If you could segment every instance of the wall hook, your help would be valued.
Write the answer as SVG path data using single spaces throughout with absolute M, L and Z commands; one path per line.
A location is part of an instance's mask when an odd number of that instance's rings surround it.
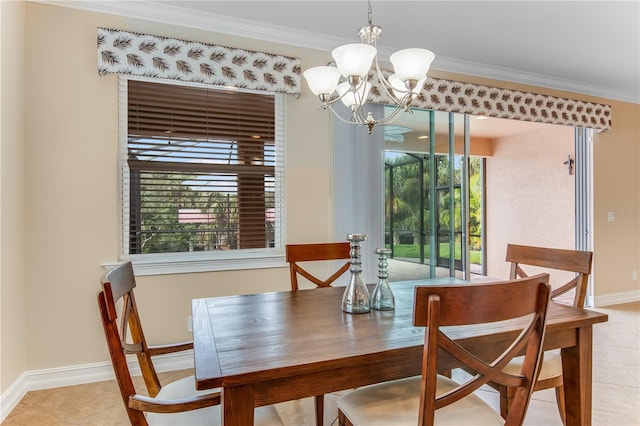
M 563 164 L 568 166 L 569 175 L 573 175 L 573 167 L 574 161 L 571 157 L 571 155 L 568 155 L 567 158 L 567 162 L 566 160 Z

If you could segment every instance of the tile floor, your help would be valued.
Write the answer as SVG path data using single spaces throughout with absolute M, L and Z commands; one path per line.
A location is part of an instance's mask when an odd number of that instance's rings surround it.
M 640 426 L 640 301 L 603 308 L 595 309 L 609 314 L 609 322 L 594 326 L 593 398 L 593 426 Z M 59 426 L 82 425 L 127 425 L 128 421 L 114 380 L 96 383 L 29 392 L 2 424 L 7 426 L 24 425 Z M 562 425 L 557 411 L 553 389 L 534 393 L 524 425 L 547 426 Z M 297 426 L 314 425 L 313 399 L 307 399 L 278 404 L 277 408 L 286 425 Z M 335 420 L 337 395 L 326 395 L 325 425 L 330 425 Z M 499 399 L 493 390 L 478 390 L 479 395 L 497 408 Z M 192 373 L 188 370 L 162 374 L 162 380 L 171 381 Z

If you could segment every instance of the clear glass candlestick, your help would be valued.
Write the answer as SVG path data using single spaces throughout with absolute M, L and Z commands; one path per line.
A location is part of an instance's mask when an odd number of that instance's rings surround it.
M 343 295 L 342 302 L 342 311 L 353 314 L 366 313 L 370 311 L 370 295 L 366 286 L 361 277 L 362 267 L 362 260 L 360 243 L 366 239 L 366 235 L 362 234 L 347 234 L 346 239 L 351 243 L 350 254 L 350 280 Z
M 395 303 L 394 296 L 388 282 L 387 266 L 388 264 L 387 257 L 393 250 L 385 248 L 376 248 L 373 252 L 379 255 L 378 268 L 378 281 L 371 298 L 371 308 L 378 310 L 391 310 L 395 308 Z

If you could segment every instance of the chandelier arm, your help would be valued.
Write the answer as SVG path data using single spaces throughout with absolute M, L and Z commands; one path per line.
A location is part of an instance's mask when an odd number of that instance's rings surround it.
M 353 115 L 356 120 L 359 124 L 366 124 L 370 122 L 367 118 L 369 117 L 369 113 L 365 114 L 363 107 L 367 99 L 363 99 L 363 96 L 359 96 L 360 92 L 355 93 L 356 98 L 358 107 L 353 111 Z M 374 119 L 374 123 L 377 123 L 379 121 Z
M 382 125 L 384 125 L 391 124 L 401 113 L 406 112 L 410 112 L 411 114 L 411 110 L 401 105 L 397 105 L 394 110 L 391 114 L 383 118 L 384 119 L 377 120 L 377 124 Z
M 341 121 L 347 124 L 354 124 L 363 125 L 364 123 L 357 121 L 353 120 L 347 120 L 343 118 L 340 114 L 336 112 L 334 108 L 330 105 L 327 105 L 327 108 Z M 352 117 L 353 119 L 353 114 Z
M 396 104 L 392 113 L 385 117 L 378 119 L 373 118 L 368 112 L 366 117 L 363 108 L 357 108 L 351 110 L 351 120 L 346 120 L 329 104 L 323 105 L 323 107 L 330 109 L 339 120 L 347 124 L 355 124 L 361 126 L 366 126 L 371 129 L 375 126 L 381 126 L 388 125 L 395 121 L 399 115 L 404 112 L 413 113 L 409 107 L 410 99 L 410 95 L 406 95 Z M 356 97 L 361 100 L 356 93 Z M 370 115 L 372 119 L 367 119 Z
M 347 107 L 351 109 L 352 119 L 351 123 L 355 123 L 361 125 L 367 125 L 371 122 L 365 114 L 362 108 L 366 101 L 365 89 L 365 85 L 369 84 L 364 78 L 359 81 L 357 85 L 351 87 L 346 91 L 343 94 L 341 98 L 349 94 L 353 95 L 353 100 L 355 103 Z
M 359 89 L 364 88 L 364 84 L 367 82 L 363 78 L 361 82 L 354 90 L 354 95 L 356 102 L 357 108 L 353 112 L 354 117 L 357 117 L 359 123 L 363 124 L 367 122 L 364 112 L 362 108 L 367 100 L 363 98 L 365 97 Z
M 361 108 L 357 108 L 353 115 L 356 120 L 355 121 L 356 123 L 361 124 L 363 125 L 367 123 L 367 120 L 362 109 Z M 378 121 L 374 119 L 375 123 Z
M 393 86 L 389 82 L 384 76 L 380 67 L 377 54 L 374 59 L 377 76 L 387 96 L 391 98 L 396 104 L 400 104 L 400 100 L 397 98 L 393 92 Z M 403 90 L 397 90 L 400 92 L 404 92 Z
M 337 93 L 335 98 L 331 98 L 327 101 L 322 101 L 321 100 L 322 104 L 321 108 L 328 107 L 333 104 L 340 100 L 350 92 L 351 91 L 347 91 L 341 95 L 337 95 Z
M 406 112 L 413 113 L 409 107 L 411 100 L 411 95 L 409 94 L 405 95 L 402 99 L 395 98 L 396 104 L 392 113 L 385 117 L 375 119 L 372 114 L 367 113 L 366 116 L 361 106 L 363 106 L 366 100 L 362 98 L 361 93 L 358 91 L 360 86 L 358 86 L 354 95 L 356 98 L 359 107 L 352 111 L 352 115 L 356 123 L 364 125 L 370 124 L 372 118 L 374 125 L 382 125 L 391 124 L 401 113 Z
M 403 110 L 400 106 L 396 106 L 391 114 L 387 116 L 383 117 L 379 119 L 375 119 L 375 125 L 384 125 L 391 124 L 400 114 Z

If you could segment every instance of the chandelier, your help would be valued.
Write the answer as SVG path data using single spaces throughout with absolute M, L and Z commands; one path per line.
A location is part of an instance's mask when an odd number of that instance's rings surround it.
M 390 124 L 403 112 L 408 111 L 411 102 L 423 88 L 426 81 L 428 70 L 435 56 L 430 50 L 416 48 L 410 48 L 397 51 L 389 57 L 395 71 L 387 78 L 383 75 L 377 57 L 377 39 L 382 35 L 382 27 L 372 24 L 372 14 L 371 1 L 368 0 L 368 25 L 360 29 L 358 33 L 361 39 L 361 43 L 346 44 L 333 49 L 332 54 L 336 66 L 320 66 L 307 69 L 303 74 L 311 91 L 317 96 L 322 104 L 322 109 L 330 109 L 338 119 L 347 123 L 366 126 L 370 135 L 374 126 Z M 375 75 L 386 95 L 395 105 L 393 112 L 385 117 L 375 119 L 370 111 L 366 115 L 362 108 L 367 99 L 372 86 L 367 80 L 373 62 L 375 66 Z M 351 120 L 346 120 L 337 113 L 331 105 L 339 100 L 351 110 Z

